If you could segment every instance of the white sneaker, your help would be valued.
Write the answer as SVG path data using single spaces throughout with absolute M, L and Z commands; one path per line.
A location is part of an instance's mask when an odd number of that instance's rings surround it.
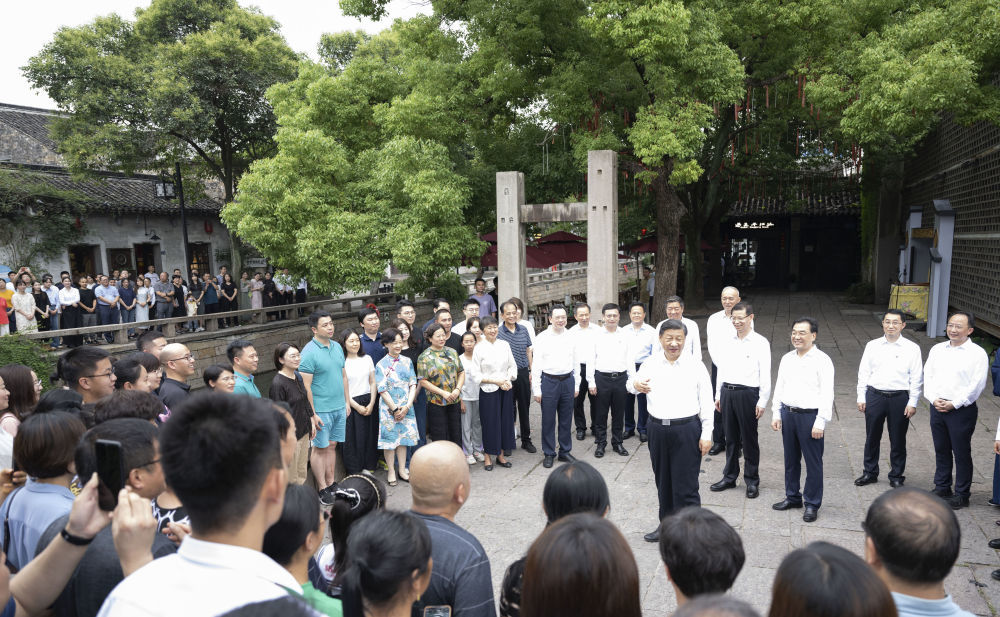
M 466 458 L 467 462 L 469 465 L 473 465 L 477 462 L 476 458 L 472 455 L 468 455 Z
M 474 458 L 479 462 L 484 462 L 485 458 L 483 454 L 479 451 L 475 451 L 474 454 Z
M 201 332 L 205 331 L 205 328 L 203 327 L 198 327 L 196 330 L 196 332 Z

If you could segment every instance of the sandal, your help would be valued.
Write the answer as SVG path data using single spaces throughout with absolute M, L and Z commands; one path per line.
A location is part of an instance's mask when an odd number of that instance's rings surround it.
M 395 473 L 393 473 L 387 478 L 387 482 L 388 486 L 393 487 L 397 486 L 397 481 L 395 475 Z

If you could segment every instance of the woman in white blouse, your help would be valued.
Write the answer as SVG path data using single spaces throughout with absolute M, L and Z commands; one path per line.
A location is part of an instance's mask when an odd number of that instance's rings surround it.
M 63 287 L 59 290 L 58 295 L 62 313 L 60 325 L 62 329 L 70 329 L 82 327 L 82 317 L 80 305 L 80 295 L 79 290 L 73 287 L 71 279 L 68 276 L 62 279 Z M 64 337 L 67 347 L 71 348 L 80 346 L 82 342 L 82 335 L 71 335 Z
M 485 471 L 493 470 L 492 457 L 496 456 L 496 464 L 508 468 L 513 465 L 503 457 L 502 450 L 512 450 L 515 446 L 512 382 L 517 378 L 517 367 L 509 345 L 504 340 L 498 340 L 498 321 L 489 315 L 479 320 L 485 338 L 476 345 L 469 371 L 480 384 L 479 411 L 482 428 L 483 449 L 485 456 Z
M 135 310 L 135 322 L 138 323 L 149 321 L 149 307 L 155 303 L 155 296 L 151 287 L 151 280 L 142 276 L 142 278 L 137 279 L 136 299 Z

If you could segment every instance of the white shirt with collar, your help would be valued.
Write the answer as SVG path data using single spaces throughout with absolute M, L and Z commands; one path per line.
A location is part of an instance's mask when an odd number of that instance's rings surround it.
M 924 396 L 930 403 L 939 398 L 949 400 L 956 408 L 968 406 L 977 401 L 985 386 L 988 372 L 989 358 L 985 351 L 969 338 L 962 345 L 954 346 L 948 341 L 940 343 L 931 348 L 924 369 Z
M 117 585 L 102 605 L 99 617 L 134 617 L 138 616 L 189 617 L 210 617 L 220 615 L 238 607 L 289 595 L 288 589 L 301 594 L 301 587 L 289 572 L 261 552 L 247 548 L 199 540 L 188 535 L 182 542 L 176 554 L 156 559 L 138 570 Z
M 683 316 L 680 321 L 686 326 L 685 343 L 684 351 L 691 356 L 699 361 L 702 361 L 702 349 L 700 335 L 700 328 L 696 322 Z M 653 350 L 653 355 L 663 353 L 663 349 L 659 341 L 659 333 L 662 326 L 667 320 L 663 320 L 656 325 L 654 329 L 654 334 L 655 342 Z
M 590 323 L 587 328 L 583 328 L 578 324 L 568 329 L 575 338 L 574 344 L 575 360 L 576 365 L 582 364 L 586 365 L 592 362 L 595 351 L 595 340 L 599 330 L 604 329 L 600 326 Z
M 575 362 L 574 343 L 576 338 L 569 330 L 564 328 L 562 332 L 557 334 L 554 327 L 550 326 L 537 336 L 533 348 L 533 361 L 531 367 L 531 383 L 534 396 L 541 396 L 541 374 L 559 375 L 572 374 L 574 382 L 574 391 L 578 393 L 581 382 L 581 377 L 579 373 L 579 365 Z
M 814 424 L 814 429 L 825 430 L 826 423 L 832 420 L 832 410 L 834 395 L 834 367 L 830 357 L 814 345 L 807 353 L 801 356 L 794 349 L 783 356 L 780 362 L 776 381 L 774 386 L 772 404 L 773 420 L 781 420 L 780 409 L 782 404 L 791 407 L 819 410 Z
M 656 334 L 657 330 L 653 328 L 650 324 L 643 322 L 638 329 L 631 322 L 624 326 L 618 325 L 630 339 L 629 346 L 629 354 L 635 364 L 640 364 L 653 354 L 655 348 L 658 343 Z
M 64 287 L 59 289 L 58 294 L 59 301 L 61 306 L 70 306 L 75 303 L 79 303 L 81 300 L 79 290 L 73 287 L 67 288 Z
M 472 372 L 470 377 L 481 383 L 481 391 L 488 393 L 496 392 L 499 388 L 498 384 L 490 383 L 482 383 L 485 380 L 508 380 L 512 382 L 516 381 L 518 369 L 509 344 L 504 340 L 497 338 L 494 343 L 490 343 L 488 339 L 484 338 L 475 345 L 473 352 L 473 359 L 470 365 Z
M 883 336 L 867 343 L 859 365 L 857 387 L 857 403 L 866 403 L 866 391 L 869 386 L 878 390 L 889 391 L 907 390 L 909 395 L 907 405 L 914 408 L 919 400 L 923 379 L 922 355 L 918 345 L 902 336 L 891 343 Z
M 594 354 L 591 360 L 587 362 L 587 379 L 590 388 L 596 387 L 595 372 L 620 373 L 628 373 L 629 381 L 635 372 L 635 363 L 630 355 L 630 337 L 618 326 L 613 332 L 602 326 L 593 339 L 594 347 Z
M 710 316 L 707 322 L 706 328 L 708 352 L 713 363 L 718 366 L 724 352 L 723 348 L 724 342 L 731 336 L 735 334 L 735 328 L 732 323 L 730 316 L 725 313 L 725 310 L 720 310 Z
M 761 335 L 751 330 L 743 339 L 736 335 L 724 342 L 725 352 L 718 367 L 715 400 L 721 400 L 722 383 L 760 388 L 756 407 L 766 408 L 771 392 L 771 353 L 769 341 Z
M 683 352 L 675 363 L 667 360 L 664 353 L 651 356 L 644 362 L 634 376 L 630 376 L 627 385 L 628 392 L 638 394 L 633 382 L 649 379 L 650 392 L 646 393 L 649 416 L 661 419 L 679 419 L 698 414 L 701 420 L 701 440 L 706 441 L 710 440 L 714 426 L 714 414 L 715 410 L 709 374 L 704 364 Z

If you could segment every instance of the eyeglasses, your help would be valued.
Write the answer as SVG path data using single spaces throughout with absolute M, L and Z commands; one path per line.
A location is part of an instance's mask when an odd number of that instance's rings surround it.
M 109 369 L 106 373 L 87 375 L 84 377 L 91 378 L 95 378 L 99 377 L 110 378 L 114 373 L 113 374 L 113 369 Z
M 162 459 L 158 458 L 142 464 L 135 466 L 138 468 L 151 466 L 155 464 L 160 463 L 161 460 Z
M 902 322 L 898 320 L 883 320 L 883 324 L 889 326 L 898 326 L 902 325 Z
M 166 362 L 178 361 L 179 360 L 192 361 L 194 360 L 193 355 L 189 353 L 189 354 L 171 359 Z
M 35 386 L 40 386 L 42 385 L 42 381 L 39 379 L 36 379 L 32 381 Z

